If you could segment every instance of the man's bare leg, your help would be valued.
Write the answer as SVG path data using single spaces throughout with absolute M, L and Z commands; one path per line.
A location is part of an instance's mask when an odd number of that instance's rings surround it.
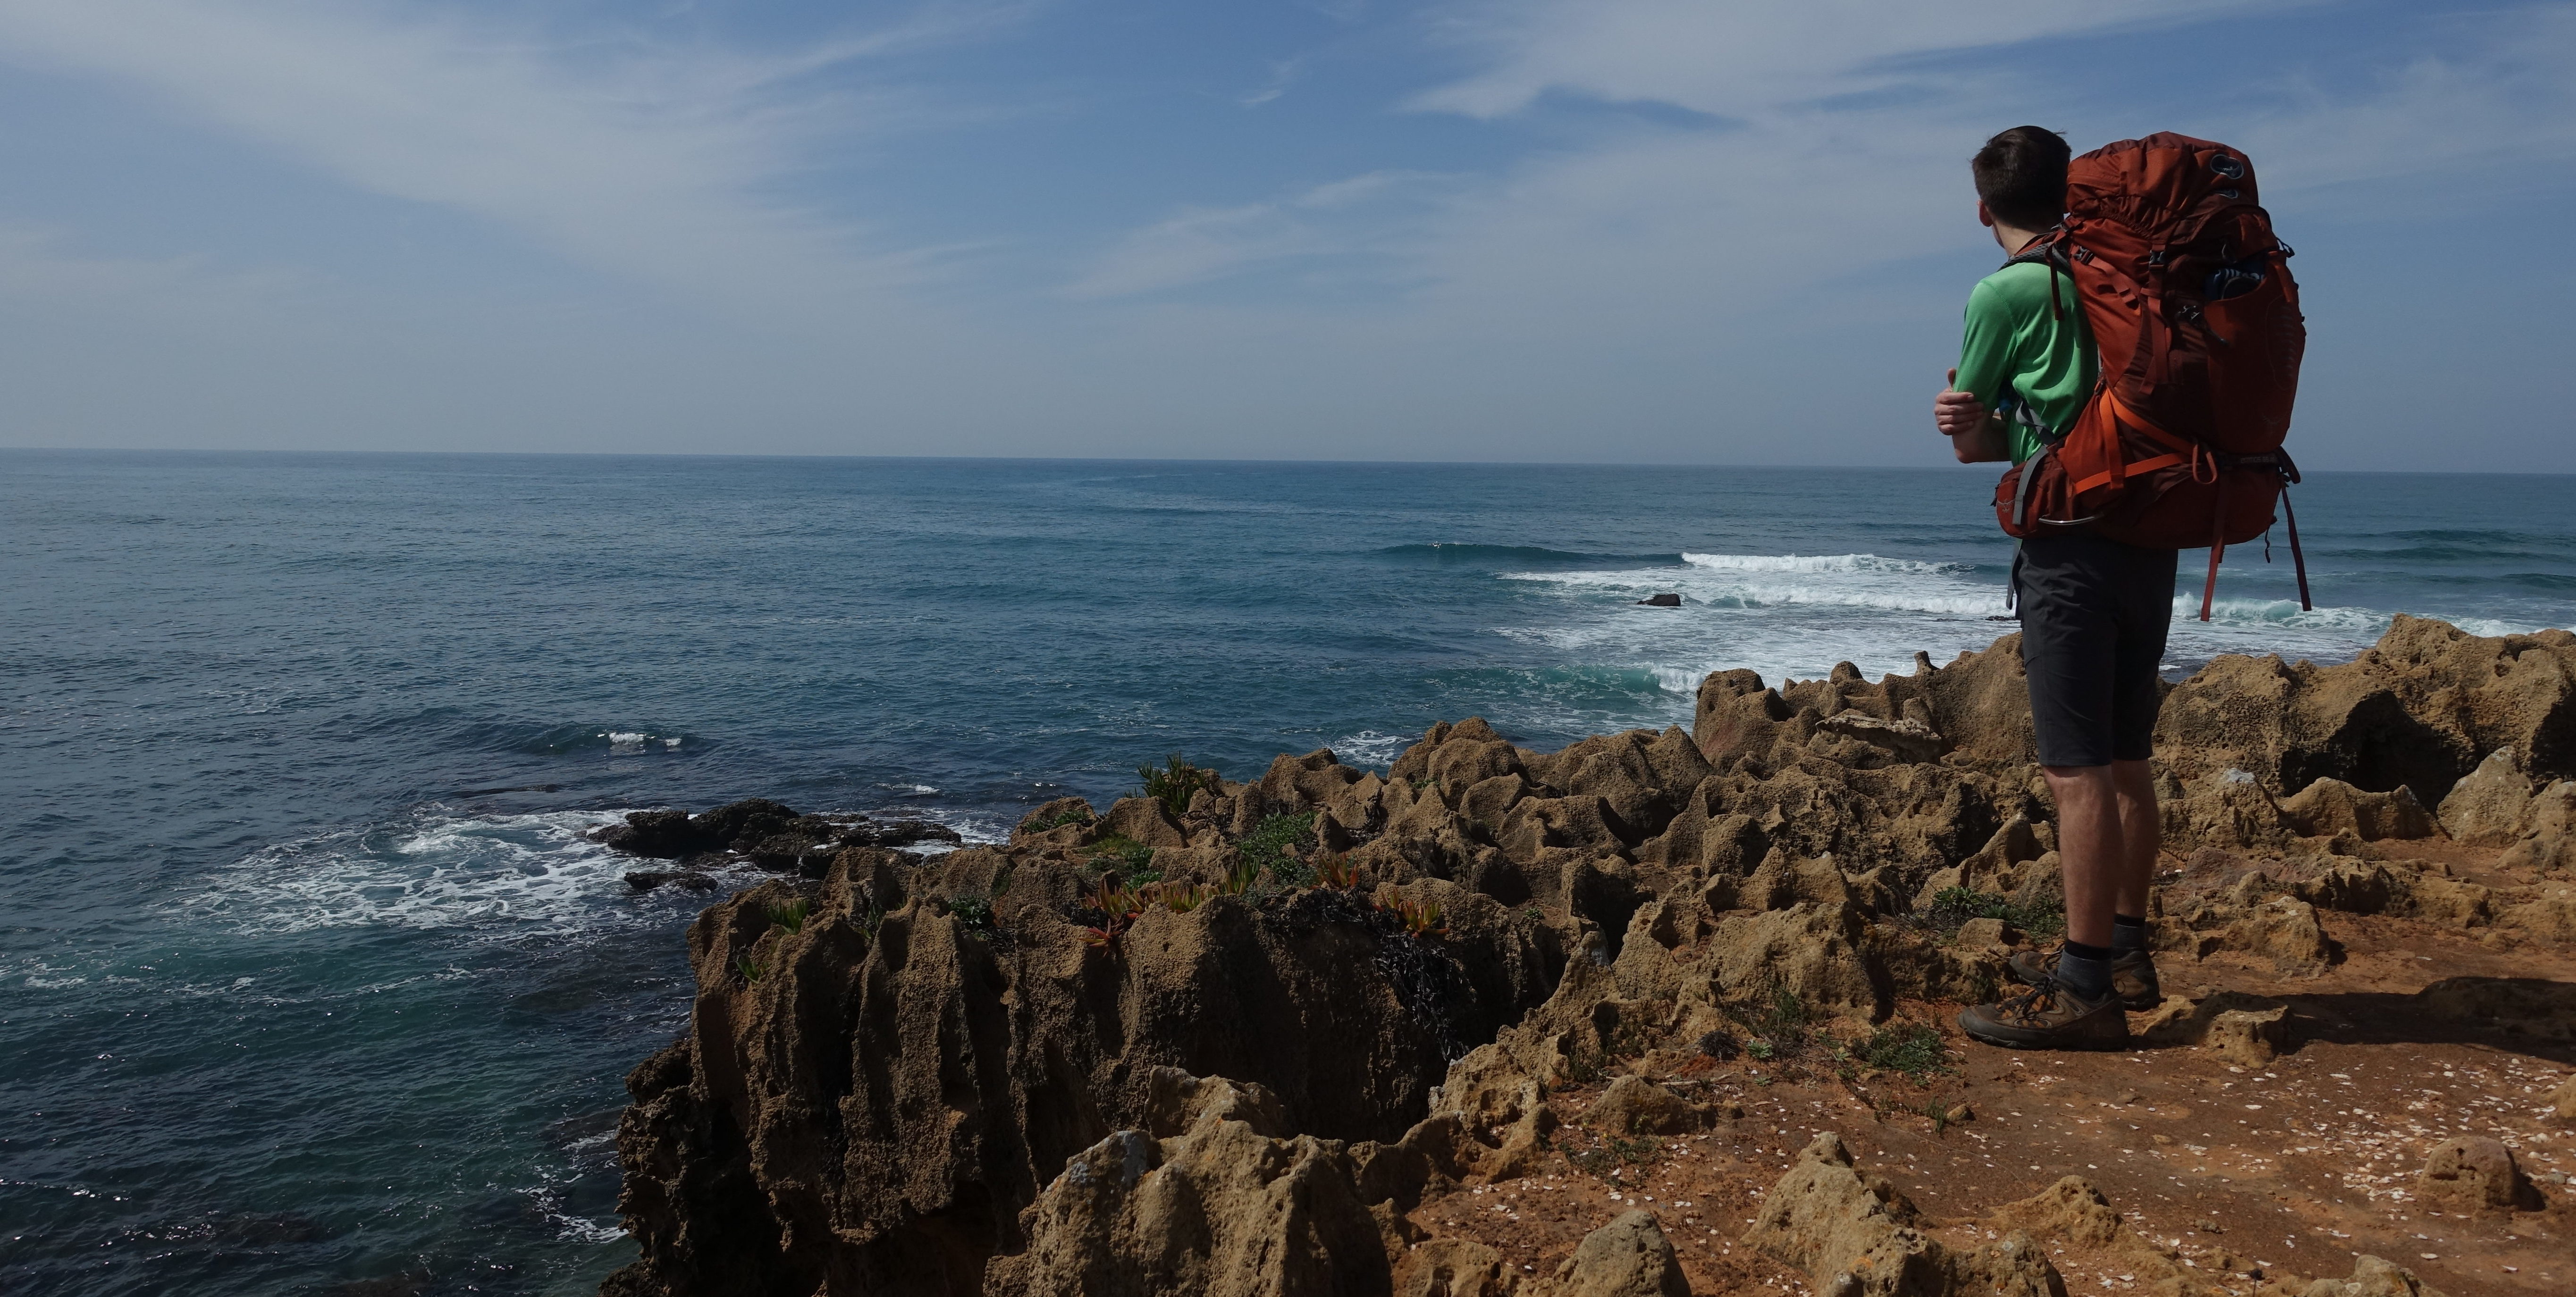
M 2064 887 L 2068 939 L 2104 949 L 2111 945 L 2114 912 L 2125 874 L 2128 854 L 2124 848 L 2119 801 L 2112 766 L 2045 767 L 2044 774 L 2057 808 L 2057 836 Z
M 2161 850 L 2161 819 L 2149 761 L 2115 761 L 2110 768 L 2117 800 L 2123 864 L 2114 896 L 2116 913 L 2142 919 L 2148 917 L 2149 891 Z
M 2113 944 L 2113 914 L 2145 918 L 2149 887 L 2161 844 L 2161 825 L 2148 761 L 2117 761 L 2108 766 L 2043 768 L 2058 811 L 2058 843 L 2064 881 L 2068 938 L 2105 949 Z

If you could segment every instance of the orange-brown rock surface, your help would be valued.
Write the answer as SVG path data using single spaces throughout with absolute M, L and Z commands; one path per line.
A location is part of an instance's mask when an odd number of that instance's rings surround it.
M 2008 1055 L 1948 1035 L 1951 1006 L 1994 993 L 2009 953 L 2045 931 L 2058 900 L 2051 809 L 2032 757 L 2016 641 L 1871 683 L 1847 666 L 1805 683 L 1720 671 L 1702 683 L 1692 727 L 1599 736 L 1548 754 L 1516 746 L 1478 719 L 1436 726 L 1382 773 L 1286 755 L 1248 784 L 1203 777 L 1100 810 L 1071 798 L 1034 809 L 1006 843 L 933 857 L 851 846 L 815 878 L 769 882 L 708 909 L 688 934 L 698 989 L 689 1034 L 636 1069 L 619 1142 L 637 1261 L 606 1281 L 606 1294 L 1655 1294 L 1789 1287 L 1832 1293 L 2273 1293 L 2564 1292 L 2576 1279 L 2567 1178 L 2576 1027 L 2576 635 L 2482 638 L 2402 617 L 2375 650 L 2341 667 L 2223 657 L 2171 689 L 2157 743 L 2168 838 L 2156 937 L 2170 1002 L 2133 1022 L 2141 1048 L 2115 1055 Z

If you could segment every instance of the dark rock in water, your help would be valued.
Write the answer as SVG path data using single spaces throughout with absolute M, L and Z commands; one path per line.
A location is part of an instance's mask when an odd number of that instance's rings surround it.
M 789 807 L 764 799 L 747 799 L 692 816 L 682 811 L 662 810 L 630 813 L 622 825 L 611 825 L 592 832 L 593 839 L 624 853 L 662 859 L 676 859 L 700 852 L 729 850 L 744 851 L 753 843 L 789 833 L 827 840 L 840 827 L 820 818 L 803 816 Z
M 851 831 L 846 840 L 849 846 L 906 847 L 926 841 L 938 841 L 962 845 L 963 838 L 954 828 L 931 821 L 907 820 L 862 825 Z
M 825 860 L 836 851 L 844 826 L 817 815 L 783 817 L 765 808 L 739 816 L 740 828 L 729 841 L 730 850 L 750 858 L 757 866 L 786 873 L 808 868 L 808 861 Z M 723 812 L 708 812 L 709 817 Z
M 645 811 L 630 813 L 623 824 L 612 824 L 593 831 L 590 836 L 595 840 L 624 853 L 652 858 L 675 859 L 707 848 L 691 828 L 688 813 L 679 811 Z
M 732 803 L 690 817 L 690 829 L 712 845 L 743 852 L 751 843 L 785 833 L 802 831 L 812 837 L 829 833 L 832 826 L 816 817 L 808 817 L 783 804 L 756 797 Z
M 1682 596 L 1677 593 L 1658 593 L 1636 603 L 1641 606 L 1666 607 L 1678 607 L 1682 605 Z
M 719 885 L 715 879 L 705 874 L 692 871 L 639 871 L 623 874 L 623 880 L 636 892 L 648 892 L 664 885 L 671 885 L 688 891 L 705 892 L 716 890 Z
M 740 855 L 762 868 L 819 879 L 826 875 L 833 857 L 847 847 L 905 847 L 932 840 L 962 846 L 960 833 L 946 825 L 920 820 L 874 822 L 863 816 L 828 817 L 802 814 L 783 804 L 763 799 L 747 799 L 693 815 L 671 809 L 630 813 L 623 822 L 593 830 L 592 838 L 616 850 L 636 856 L 683 861 L 700 856 Z
M 794 871 L 805 856 L 830 854 L 830 842 L 793 834 L 779 834 L 743 844 L 742 853 L 759 867 L 777 871 Z

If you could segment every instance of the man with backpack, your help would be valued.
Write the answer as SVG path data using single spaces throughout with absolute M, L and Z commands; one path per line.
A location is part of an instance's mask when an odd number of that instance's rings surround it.
M 1962 1030 L 1984 1043 L 2025 1048 L 2124 1048 L 2130 1039 L 2123 1010 L 2149 1010 L 2162 998 L 2147 932 L 2148 889 L 2162 842 L 2150 758 L 2180 548 L 2210 545 L 2212 586 L 2223 546 L 2264 533 L 2284 484 L 2297 478 L 2280 448 L 2304 334 L 2281 248 L 2253 197 L 2251 167 L 2225 146 L 2168 134 L 2115 144 L 2075 160 L 2054 132 L 2026 125 L 1993 136 L 1971 161 L 1980 217 L 2010 259 L 1971 292 L 1960 360 L 1934 409 L 1961 462 L 2008 461 L 2015 466 L 1996 492 L 1999 522 L 2020 541 L 2012 576 L 2039 760 L 2057 810 L 2068 931 L 2057 953 L 2023 952 L 2010 965 L 2028 992 L 1962 1012 Z

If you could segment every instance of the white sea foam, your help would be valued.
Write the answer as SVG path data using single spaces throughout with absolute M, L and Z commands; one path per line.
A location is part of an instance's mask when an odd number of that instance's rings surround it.
M 611 753 L 615 755 L 634 755 L 650 750 L 676 750 L 682 746 L 683 737 L 658 735 L 641 731 L 604 731 L 598 736 L 607 742 Z
M 1388 735 L 1370 729 L 1336 739 L 1328 746 L 1344 764 L 1363 768 L 1387 766 L 1414 741 L 1414 736 L 1400 734 Z
M 623 811 L 565 811 L 512 815 L 460 815 L 434 805 L 391 825 L 329 832 L 256 851 L 174 905 L 190 916 L 267 934 L 368 926 L 479 931 L 502 937 L 594 933 L 665 920 L 663 898 L 640 899 L 622 882 L 625 872 L 656 867 L 588 840 L 587 831 L 623 818 Z M 901 814 L 948 825 L 971 845 L 1005 841 L 1009 826 L 976 812 L 907 806 Z M 950 843 L 926 842 L 913 849 L 932 855 L 952 849 Z M 736 886 L 768 876 L 743 864 Z
M 1962 564 L 1864 554 L 1692 554 L 1684 564 L 1561 572 L 1516 571 L 1499 578 L 1553 594 L 1554 598 L 1516 605 L 1541 615 L 1496 632 L 1544 647 L 1571 664 L 1644 672 L 1663 692 L 1687 698 L 1711 670 L 1750 668 L 1769 680 L 1814 678 L 1849 660 L 1869 676 L 1911 671 L 1918 648 L 1941 663 L 2016 629 L 2007 616 L 2000 573 Z M 2226 653 L 2272 654 L 2323 661 L 2345 661 L 2374 642 L 2390 623 L 2390 613 L 2361 607 L 2329 606 L 2302 612 L 2294 601 L 2237 596 L 2216 600 L 2211 622 L 2199 622 L 2196 590 L 2177 592 L 2167 665 L 2178 666 Z M 2532 628 L 2472 617 L 2456 623 L 2473 633 L 2495 635 Z M 1659 592 L 1682 595 L 1680 608 L 1636 607 L 1637 601 Z
M 1888 572 L 1918 574 L 1967 571 L 1966 565 L 1901 559 L 1889 559 L 1870 554 L 1816 555 L 1750 555 L 1704 554 L 1684 552 L 1681 557 L 1691 566 L 1724 571 L 1777 572 Z
M 621 876 L 638 863 L 584 838 L 583 832 L 620 818 L 614 810 L 460 817 L 434 806 L 392 825 L 330 832 L 256 851 L 176 905 L 190 915 L 269 934 L 376 925 L 423 929 L 468 928 L 513 934 L 570 933 L 635 921 Z
M 528 1197 L 543 1219 L 557 1226 L 560 1240 L 599 1244 L 615 1242 L 626 1237 L 626 1231 L 617 1223 L 597 1221 L 571 1213 L 564 1207 L 559 1193 L 551 1185 L 519 1189 L 518 1192 Z
M 877 812 L 878 817 L 929 821 L 956 830 L 964 841 L 961 845 L 928 840 L 903 849 L 926 855 L 937 855 L 966 846 L 992 845 L 1007 842 L 1015 819 L 1008 821 L 987 813 L 946 808 L 907 806 L 893 810 Z

